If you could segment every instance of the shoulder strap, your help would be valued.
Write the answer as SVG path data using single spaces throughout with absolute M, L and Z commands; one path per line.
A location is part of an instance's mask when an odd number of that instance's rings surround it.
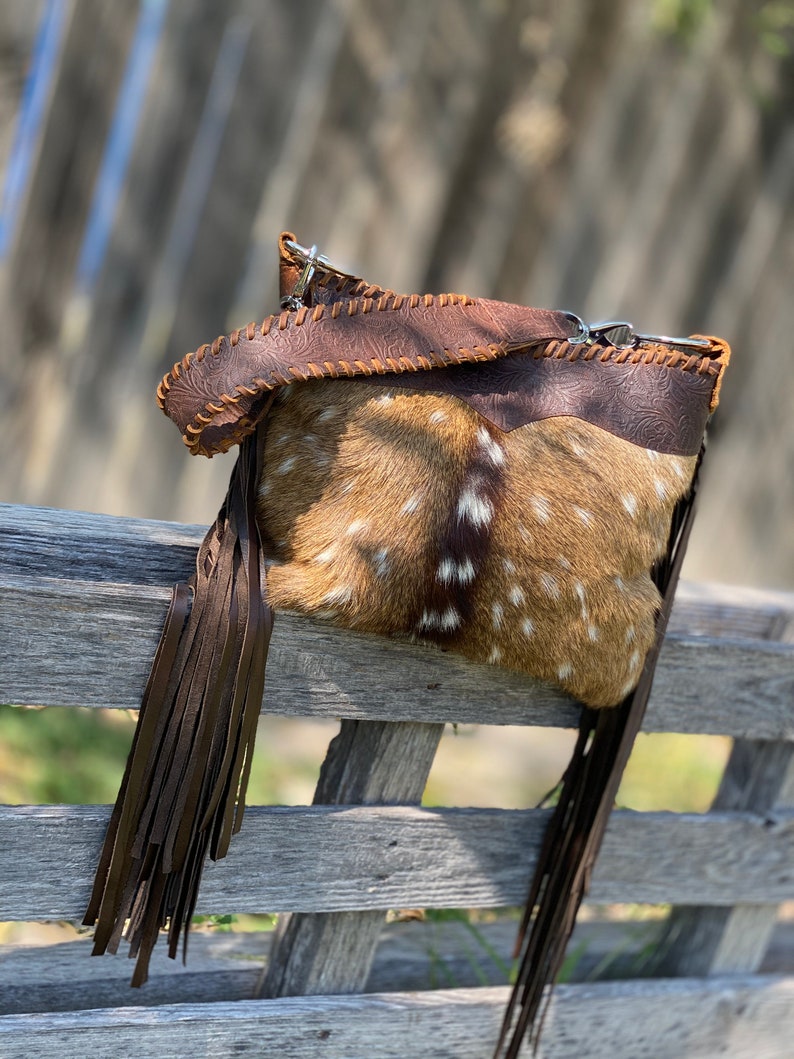
M 715 339 L 674 340 L 641 336 L 643 343 L 635 347 L 615 345 L 608 338 L 622 324 L 604 324 L 591 335 L 572 313 L 531 308 L 458 294 L 401 295 L 334 268 L 315 252 L 300 248 L 290 233 L 283 233 L 279 244 L 282 311 L 202 346 L 187 355 L 166 374 L 156 392 L 161 409 L 175 421 L 191 453 L 209 456 L 227 450 L 257 429 L 270 392 L 287 385 L 314 379 L 354 378 L 455 394 L 504 431 L 553 415 L 576 415 L 640 445 L 678 454 L 696 454 L 707 419 L 716 406 L 721 377 L 730 355 L 725 343 Z M 638 417 L 636 408 L 645 408 L 650 414 Z

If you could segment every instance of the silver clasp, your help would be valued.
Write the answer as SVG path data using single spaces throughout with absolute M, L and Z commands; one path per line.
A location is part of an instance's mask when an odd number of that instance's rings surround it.
M 338 276 L 347 278 L 348 274 L 332 265 L 328 258 L 318 253 L 318 249 L 316 245 L 306 248 L 292 240 L 286 240 L 285 244 L 295 257 L 303 262 L 303 268 L 291 293 L 283 296 L 279 304 L 283 310 L 296 311 L 302 307 L 305 292 L 320 265 L 324 271 L 333 273 Z
M 625 321 L 604 321 L 588 325 L 575 314 L 567 311 L 563 314 L 576 326 L 576 331 L 568 340 L 569 344 L 576 345 L 580 344 L 591 345 L 600 340 L 605 340 L 611 345 L 619 349 L 636 349 L 643 345 L 654 344 L 668 345 L 705 354 L 711 350 L 711 343 L 704 339 L 647 334 L 636 331 L 632 323 Z
M 296 311 L 302 307 L 304 294 L 315 273 L 318 264 L 327 264 L 326 258 L 318 254 L 318 249 L 315 244 L 309 249 L 303 247 L 289 239 L 286 244 L 295 255 L 304 262 L 302 270 L 291 293 L 283 295 L 280 301 L 281 309 Z

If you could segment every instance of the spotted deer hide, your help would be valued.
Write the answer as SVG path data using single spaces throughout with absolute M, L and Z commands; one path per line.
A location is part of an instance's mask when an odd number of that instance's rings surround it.
M 585 421 L 555 416 L 504 433 L 454 396 L 349 383 L 314 382 L 287 390 L 270 413 L 257 510 L 265 551 L 274 561 L 266 577 L 271 606 L 314 615 L 361 631 L 412 635 L 444 644 L 475 661 L 513 668 L 556 683 L 589 706 L 612 706 L 633 690 L 654 637 L 660 595 L 649 572 L 666 550 L 673 508 L 690 487 L 697 457 L 672 455 L 630 444 Z
M 497 1049 L 516 1057 L 526 1034 L 538 1034 L 544 990 L 558 970 L 647 697 L 688 534 L 706 422 L 714 409 L 730 351 L 719 339 L 676 340 L 634 335 L 631 343 L 611 346 L 607 328 L 589 330 L 571 315 L 457 295 L 400 295 L 340 272 L 301 251 L 287 233 L 280 243 L 283 310 L 186 355 L 165 377 L 158 391 L 159 404 L 178 425 L 191 452 L 207 455 L 241 445 L 224 505 L 200 548 L 192 581 L 176 587 L 142 703 L 135 739 L 102 853 L 85 922 L 97 924 L 94 952 L 114 951 L 125 927 L 141 985 L 159 929 L 168 923 L 170 956 L 187 937 L 205 857 L 222 858 L 241 823 L 271 624 L 271 608 L 295 611 L 363 631 L 433 641 L 480 663 L 510 667 L 559 685 L 584 704 L 579 737 L 533 878 L 517 949 L 521 965 Z

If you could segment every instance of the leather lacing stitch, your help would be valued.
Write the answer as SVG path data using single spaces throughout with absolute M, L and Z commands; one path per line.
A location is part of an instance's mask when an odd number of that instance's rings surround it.
M 286 367 L 287 375 L 273 369 L 269 378 L 253 377 L 249 385 L 236 384 L 234 394 L 222 393 L 204 408 L 185 429 L 183 439 L 193 455 L 201 451 L 200 436 L 216 416 L 243 399 L 298 381 L 406 373 L 495 360 L 516 351 L 504 345 L 492 344 L 416 354 L 415 361 L 407 357 L 349 361 L 345 359 L 306 364 L 306 371 L 293 366 Z M 301 327 L 309 318 L 315 323 L 327 315 L 336 320 L 343 312 L 350 316 L 377 311 L 396 311 L 406 304 L 409 309 L 476 304 L 471 297 L 454 294 L 399 295 L 359 282 L 355 287 L 362 292 L 359 298 L 286 311 L 268 316 L 258 327 L 254 322 L 228 335 L 229 346 L 234 349 L 243 334 L 249 342 L 258 334 L 265 337 L 275 325 L 281 332 L 290 326 Z M 719 375 L 719 365 L 708 358 L 658 346 L 630 349 L 595 344 L 588 346 L 555 339 L 533 349 L 533 360 L 546 358 L 621 363 L 644 363 L 703 374 Z M 157 389 L 158 406 L 165 411 L 165 402 L 172 383 L 194 363 L 200 363 L 208 352 L 214 356 L 220 353 L 227 336 L 218 336 L 215 340 L 186 355 L 163 379 Z M 256 424 L 247 417 L 240 417 L 231 435 L 217 441 L 217 451 L 225 452 L 244 437 Z
M 234 349 L 243 334 L 248 341 L 253 341 L 257 334 L 265 337 L 275 325 L 281 332 L 290 326 L 301 327 L 308 319 L 316 323 L 327 314 L 334 320 L 344 313 L 351 317 L 376 311 L 398 311 L 407 303 L 408 309 L 456 306 L 469 306 L 476 303 L 470 296 L 451 293 L 436 295 L 402 295 L 359 281 L 353 289 L 361 296 L 327 305 L 321 302 L 313 308 L 304 306 L 296 311 L 285 311 L 270 315 L 259 325 L 250 322 L 245 328 L 233 331 L 228 337 L 229 346 Z M 165 399 L 173 381 L 177 379 L 195 363 L 201 363 L 207 354 L 218 356 L 227 337 L 220 334 L 211 344 L 205 344 L 187 354 L 163 378 L 157 389 L 158 406 L 165 411 Z M 393 367 L 394 361 L 387 359 L 388 368 L 373 360 L 373 371 L 368 371 L 365 365 L 358 371 L 341 370 L 349 377 L 358 374 L 385 374 L 390 371 L 419 370 L 406 358 L 400 358 L 403 369 Z M 293 368 L 288 368 L 294 378 L 287 378 L 274 372 L 275 385 L 285 385 L 293 381 L 306 381 L 307 376 Z M 325 372 L 312 364 L 307 365 L 315 378 L 339 377 L 327 363 Z M 436 359 L 433 365 L 425 358 L 418 357 L 425 371 L 434 366 L 449 366 L 449 362 Z M 222 393 L 218 399 L 228 404 L 240 399 Z M 488 356 L 461 355 L 463 360 L 494 359 Z M 248 392 L 244 387 L 237 386 L 240 396 L 251 395 L 259 390 Z M 208 403 L 207 410 L 216 410 Z M 462 361 L 453 359 L 451 363 L 456 364 Z
M 720 370 L 718 361 L 707 356 L 686 353 L 676 349 L 668 349 L 662 346 L 641 346 L 637 348 L 579 344 L 571 345 L 566 341 L 554 339 L 544 347 L 539 347 L 533 351 L 533 359 L 551 358 L 556 359 L 566 359 L 572 362 L 578 359 L 589 361 L 596 359 L 603 363 L 610 361 L 619 364 L 627 363 L 634 364 L 656 364 L 663 367 L 674 368 L 699 374 L 718 375 Z

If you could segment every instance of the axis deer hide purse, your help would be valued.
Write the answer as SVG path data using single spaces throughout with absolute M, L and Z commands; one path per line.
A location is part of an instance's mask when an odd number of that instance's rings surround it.
M 571 313 L 539 310 L 458 295 L 399 295 L 341 272 L 285 232 L 280 241 L 282 311 L 190 353 L 163 378 L 157 397 L 193 454 L 209 455 L 241 445 L 224 506 L 199 551 L 191 583 L 176 586 L 143 700 L 136 735 L 101 857 L 85 923 L 97 924 L 94 952 L 114 951 L 125 927 L 137 962 L 132 984 L 142 984 L 159 929 L 167 924 L 172 957 L 193 913 L 205 856 L 223 857 L 241 821 L 258 714 L 273 610 L 289 609 L 362 631 L 430 640 L 480 663 L 509 667 L 557 684 L 584 704 L 579 735 L 532 883 L 517 948 L 521 965 L 496 1052 L 515 1057 L 527 1032 L 538 1034 L 544 989 L 558 971 L 631 746 L 642 718 L 691 523 L 705 427 L 715 407 L 730 351 L 720 339 L 649 337 L 618 321 L 589 327 Z

